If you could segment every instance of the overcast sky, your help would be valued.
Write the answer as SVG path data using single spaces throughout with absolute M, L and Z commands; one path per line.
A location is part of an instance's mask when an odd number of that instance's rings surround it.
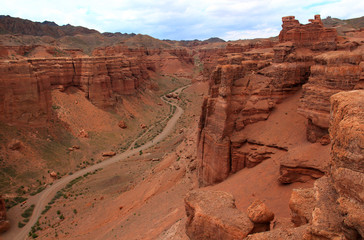
M 364 0 L 307 0 L 303 1 L 287 0 L 154 0 L 31 0 L 1 0 L 0 9 L 0 15 L 8 15 L 41 22 L 46 20 L 55 22 L 59 25 L 71 24 L 77 26 L 82 26 L 95 29 L 101 32 L 114 32 L 147 34 L 160 39 L 187 40 L 198 39 L 202 40 L 212 37 L 219 37 L 226 40 L 231 40 L 274 36 L 278 35 L 281 28 L 281 17 L 293 15 L 302 23 L 307 23 L 308 18 L 313 18 L 313 14 L 321 14 L 322 18 L 329 16 L 343 19 L 361 17 L 364 12 Z

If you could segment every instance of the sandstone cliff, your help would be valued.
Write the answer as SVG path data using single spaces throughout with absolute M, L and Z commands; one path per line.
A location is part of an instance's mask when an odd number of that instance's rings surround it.
M 303 85 L 303 92 L 300 105 L 298 111 L 308 119 L 307 138 L 310 142 L 315 142 L 327 134 L 327 130 L 329 126 L 330 110 L 330 96 L 341 91 L 346 91 L 356 89 L 362 89 L 364 86 L 364 64 L 363 60 L 364 52 L 364 46 L 361 46 L 352 51 L 346 51 L 342 50 L 326 52 L 314 57 L 315 64 L 311 68 L 311 73 L 307 84 Z
M 18 123 L 22 123 L 43 122 L 50 119 L 52 111 L 51 94 L 52 88 L 60 88 L 61 90 L 71 86 L 77 87 L 84 91 L 85 95 L 92 103 L 101 108 L 105 108 L 113 106 L 118 100 L 117 96 L 121 94 L 133 94 L 140 88 L 146 88 L 150 82 L 146 67 L 143 63 L 139 63 L 137 59 L 122 57 L 94 57 L 92 58 L 73 58 L 39 59 L 30 59 L 19 61 L 4 61 L 0 63 L 0 83 L 1 81 L 0 94 L 1 103 L 0 107 L 1 119 L 7 122 Z
M 356 91 L 342 92 L 336 94 L 331 97 L 331 107 L 330 134 L 333 143 L 332 148 L 330 162 L 331 167 L 327 175 L 316 181 L 313 188 L 305 189 L 298 189 L 293 191 L 290 202 L 290 207 L 292 211 L 292 220 L 298 228 L 284 229 L 276 229 L 272 231 L 249 236 L 248 239 L 271 239 L 281 235 L 285 239 L 292 239 L 288 236 L 299 236 L 299 239 L 362 239 L 364 235 L 364 228 L 363 217 L 364 213 L 363 194 L 364 168 L 362 161 L 364 157 L 363 147 L 364 125 L 364 90 L 354 90 Z
M 315 15 L 313 19 L 309 19 L 310 23 L 305 25 L 300 24 L 298 20 L 296 20 L 294 16 L 283 17 L 282 31 L 280 32 L 279 37 L 280 42 L 293 42 L 296 46 L 309 48 L 313 50 L 334 50 L 336 47 L 337 34 L 336 29 L 330 28 L 325 28 L 321 20 L 320 15 Z
M 209 185 L 224 180 L 228 175 L 246 167 L 252 167 L 265 159 L 269 158 L 269 151 L 261 149 L 252 152 L 244 150 L 249 142 L 244 135 L 244 128 L 248 125 L 268 119 L 270 114 L 277 104 L 300 89 L 303 84 L 307 82 L 310 75 L 310 68 L 313 64 L 313 51 L 302 46 L 314 48 L 312 45 L 300 43 L 305 42 L 319 41 L 311 38 L 310 34 L 304 39 L 289 38 L 290 31 L 298 28 L 307 33 L 313 27 L 320 32 L 331 32 L 319 24 L 319 19 L 308 25 L 301 25 L 291 18 L 285 19 L 279 43 L 272 48 L 272 44 L 263 44 L 246 47 L 229 46 L 225 51 L 235 53 L 218 53 L 222 57 L 217 60 L 218 64 L 210 75 L 210 96 L 205 101 L 200 122 L 199 158 L 201 159 L 200 172 L 200 185 Z M 336 46 L 336 40 L 330 36 L 326 40 Z M 296 42 L 287 42 L 292 39 Z M 213 61 L 208 59 L 209 64 Z
M 364 209 L 363 189 L 364 177 L 364 166 L 362 161 L 364 157 L 363 147 L 364 125 L 364 91 L 359 89 L 354 91 L 343 91 L 331 97 L 331 108 L 330 131 L 332 146 L 330 165 L 327 175 L 315 181 L 313 188 L 295 189 L 292 194 L 289 205 L 292 211 L 291 220 L 295 226 L 290 228 L 288 223 L 284 226 L 276 226 L 272 230 L 258 233 L 251 232 L 246 238 L 251 240 L 276 239 L 362 239 L 364 235 L 364 225 L 363 221 Z M 203 239 L 203 236 L 210 236 L 213 232 L 224 233 L 227 237 L 237 233 L 236 228 L 231 227 L 231 222 L 243 220 L 242 213 L 235 209 L 234 201 L 228 200 L 233 203 L 227 204 L 226 198 L 233 199 L 228 193 L 220 192 L 210 192 L 203 190 L 199 192 L 194 191 L 187 196 L 185 200 L 187 214 L 189 218 L 186 224 L 186 232 L 191 239 Z M 240 224 L 246 232 L 240 232 L 237 239 L 244 238 L 249 230 L 247 221 Z M 228 218 L 224 217 L 225 213 L 232 211 Z M 219 232 L 217 226 L 225 226 L 220 228 Z M 247 211 L 250 213 L 250 206 Z M 200 198 L 205 200 L 200 202 Z M 230 205 L 229 209 L 225 210 Z
M 319 165 L 305 156 L 303 160 L 293 156 L 296 151 L 294 146 L 288 147 L 278 146 L 275 142 L 259 141 L 247 138 L 246 126 L 267 120 L 278 104 L 291 95 L 303 88 L 300 104 L 295 109 L 307 119 L 306 137 L 308 141 L 313 143 L 317 141 L 324 145 L 328 145 L 330 141 L 328 134 L 329 111 L 330 107 L 329 97 L 337 92 L 363 88 L 363 67 L 362 60 L 363 52 L 361 43 L 349 40 L 344 42 L 338 39 L 335 29 L 329 29 L 324 27 L 318 14 L 313 21 L 305 25 L 300 24 L 294 17 L 284 17 L 278 44 L 258 44 L 253 47 L 228 45 L 225 50 L 215 51 L 213 57 L 207 57 L 207 51 L 203 52 L 201 59 L 205 60 L 208 67 L 204 76 L 209 78 L 210 86 L 209 97 L 205 99 L 199 126 L 200 130 L 198 148 L 198 155 L 200 160 L 199 175 L 201 185 L 210 185 L 224 180 L 232 173 L 236 172 L 245 167 L 252 167 L 264 160 L 269 158 L 273 151 L 272 147 L 288 151 L 289 157 L 282 164 L 280 182 L 287 183 L 298 181 L 306 181 L 297 175 L 310 176 L 315 179 L 322 176 L 327 166 L 327 161 L 322 154 Z M 248 144 L 259 144 L 255 150 L 248 150 Z M 313 146 L 307 146 L 306 151 L 328 152 L 321 150 L 313 150 Z M 215 68 L 211 66 L 218 64 Z

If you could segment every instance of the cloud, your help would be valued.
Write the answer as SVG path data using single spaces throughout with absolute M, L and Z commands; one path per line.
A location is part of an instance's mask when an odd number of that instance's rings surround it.
M 308 0 L 304 1 L 278 0 L 163 0 L 156 1 L 146 0 L 80 0 L 76 1 L 66 0 L 61 1 L 51 0 L 13 0 L 2 2 L 2 14 L 8 14 L 12 16 L 19 17 L 41 22 L 45 20 L 54 21 L 60 25 L 69 24 L 91 28 L 101 31 L 115 32 L 140 33 L 163 39 L 205 39 L 216 36 L 226 39 L 266 37 L 270 34 L 276 35 L 280 28 L 282 16 L 295 15 L 303 24 L 315 14 L 320 14 L 324 17 L 329 16 L 343 18 L 361 17 L 364 6 L 364 2 L 355 0 Z
M 232 40 L 247 39 L 262 38 L 266 38 L 276 36 L 278 36 L 280 29 L 268 28 L 264 29 L 252 30 L 232 31 L 227 32 L 224 36 L 220 37 L 225 40 Z

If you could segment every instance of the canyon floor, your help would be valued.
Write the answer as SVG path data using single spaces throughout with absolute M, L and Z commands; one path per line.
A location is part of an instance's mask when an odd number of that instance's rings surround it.
M 63 190 L 60 198 L 56 200 L 49 210 L 38 219 L 34 232 L 38 235 L 38 239 L 189 239 L 185 233 L 185 215 L 184 198 L 189 191 L 198 188 L 196 153 L 198 119 L 203 97 L 207 92 L 207 83 L 195 83 L 183 90 L 179 102 L 185 102 L 185 111 L 179 119 L 173 132 L 165 140 L 146 150 L 138 151 L 132 156 L 104 167 L 94 173 L 81 178 L 70 187 Z M 292 227 L 288 202 L 293 188 L 313 187 L 313 180 L 302 183 L 283 185 L 278 182 L 280 159 L 286 157 L 288 151 L 272 149 L 274 153 L 272 157 L 253 168 L 246 168 L 231 176 L 225 182 L 205 188 L 211 190 L 221 190 L 231 193 L 235 197 L 237 208 L 243 211 L 256 199 L 263 200 L 276 215 L 273 228 Z M 250 125 L 246 130 L 246 134 L 252 142 L 269 145 L 273 143 L 277 146 L 302 149 L 306 143 L 305 134 L 302 130 L 305 126 L 304 118 L 296 112 L 298 101 L 303 92 L 299 91 L 277 106 L 267 121 Z M 9 212 L 9 218 L 13 223 L 22 220 L 16 217 L 34 202 L 29 202 L 22 207 Z M 318 148 L 323 158 L 328 156 L 328 151 L 321 151 L 329 146 L 314 145 L 310 144 L 312 150 Z M 12 228 L 3 238 L 10 239 Z M 283 133 L 277 138 L 277 132 Z
M 172 205 L 160 212 L 158 216 L 168 219 L 164 226 L 159 226 L 160 230 L 164 229 L 176 220 L 176 216 L 182 219 L 184 214 L 183 197 L 194 186 L 196 181 L 189 179 L 197 174 L 186 177 L 184 172 L 186 168 L 186 161 L 192 161 L 195 156 L 184 151 L 187 147 L 191 153 L 195 142 L 197 123 L 202 99 L 207 90 L 207 83 L 196 83 L 183 90 L 180 94 L 180 100 L 168 100 L 182 105 L 185 110 L 182 116 L 174 124 L 172 134 L 150 149 L 142 150 L 142 148 L 148 148 L 148 142 L 137 149 L 131 150 L 134 154 L 120 161 L 116 161 L 110 165 L 102 167 L 107 161 L 103 162 L 99 165 L 84 169 L 80 172 L 75 172 L 71 177 L 76 178 L 79 174 L 82 179 L 69 189 L 63 191 L 65 196 L 55 202 L 47 213 L 41 215 L 39 228 L 36 232 L 40 239 L 55 238 L 59 235 L 59 239 L 70 238 L 90 239 L 90 237 L 94 238 L 94 234 L 90 235 L 83 234 L 90 226 L 82 226 L 83 219 L 89 217 L 98 218 L 94 211 L 100 207 L 101 211 L 111 204 L 118 210 L 114 212 L 118 217 L 122 215 L 125 222 L 122 230 L 115 235 L 127 239 L 134 239 L 129 234 L 137 234 L 142 224 L 146 228 L 150 228 L 150 220 L 158 218 L 154 214 L 162 210 L 155 207 L 162 201 Z M 20 222 L 23 218 L 19 215 L 33 204 L 40 204 L 39 196 L 35 195 L 22 206 L 18 205 L 9 211 L 8 216 L 11 222 Z M 133 223 L 131 218 L 135 217 L 141 206 L 146 207 L 143 213 L 144 224 Z M 4 239 L 11 239 L 19 233 L 17 226 L 13 225 L 11 229 L 4 235 Z M 42 206 L 46 205 L 61 187 L 58 187 L 42 199 Z M 178 206 L 179 210 L 173 218 L 169 218 L 167 212 Z M 152 207 L 156 212 L 149 212 L 148 198 L 152 198 L 156 206 Z M 128 195 L 128 203 L 115 203 L 116 199 L 121 199 Z M 95 222 L 93 229 L 101 228 L 105 223 L 97 224 L 95 220 L 88 220 Z M 144 228 L 140 233 L 146 236 L 151 236 Z M 177 156 L 175 152 L 177 148 L 184 153 Z M 63 186 L 71 180 L 63 177 Z M 80 231 L 80 236 L 74 235 L 75 231 Z M 146 221 L 145 215 L 150 215 L 150 219 Z M 82 177 L 88 172 L 95 173 Z M 171 132 L 172 128 L 167 126 L 167 130 Z M 112 225 L 120 223 L 113 220 Z M 101 221 L 111 221 L 106 219 L 100 218 Z M 32 226 L 36 221 L 33 223 L 29 222 L 28 226 Z M 104 234 L 111 234 L 108 229 Z M 24 235 L 29 232 L 23 229 Z M 113 157 L 120 159 L 122 155 Z M 45 209 L 39 208 L 38 213 Z M 158 143 L 158 138 L 152 140 Z M 158 200 L 156 195 L 163 198 Z M 174 201 L 177 197 L 181 201 Z M 166 196 L 160 196 L 162 192 Z M 106 236 L 100 236 L 101 240 Z M 53 183 L 58 186 L 59 182 Z M 189 159 L 186 160 L 186 153 Z M 168 188 L 171 194 L 168 195 Z M 112 213 L 109 217 L 114 217 Z M 159 230 L 154 230 L 160 234 Z M 36 209 L 33 214 L 37 213 Z

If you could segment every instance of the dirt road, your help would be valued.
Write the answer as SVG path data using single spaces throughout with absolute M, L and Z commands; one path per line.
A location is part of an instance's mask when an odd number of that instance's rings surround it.
M 22 214 L 19 205 L 9 210 L 8 215 L 11 222 L 11 228 L 7 232 L 0 236 L 0 239 L 9 240 L 21 240 L 26 239 L 31 228 L 37 221 L 45 207 L 51 200 L 57 192 L 63 188 L 68 183 L 74 179 L 94 170 L 105 167 L 109 165 L 125 159 L 128 157 L 138 153 L 142 150 L 145 150 L 157 144 L 169 135 L 172 131 L 181 115 L 183 114 L 183 109 L 176 104 L 171 102 L 164 101 L 171 105 L 176 106 L 176 110 L 166 125 L 162 132 L 153 139 L 138 148 L 130 149 L 124 152 L 102 162 L 88 167 L 73 173 L 73 175 L 69 175 L 55 181 L 54 181 L 53 185 L 49 186 L 39 194 L 30 197 L 27 201 L 27 205 L 36 204 L 32 215 L 28 223 L 22 228 L 18 228 L 17 221 L 11 220 L 16 218 L 11 216 Z M 178 94 L 184 89 L 189 86 L 185 86 L 173 91 Z

